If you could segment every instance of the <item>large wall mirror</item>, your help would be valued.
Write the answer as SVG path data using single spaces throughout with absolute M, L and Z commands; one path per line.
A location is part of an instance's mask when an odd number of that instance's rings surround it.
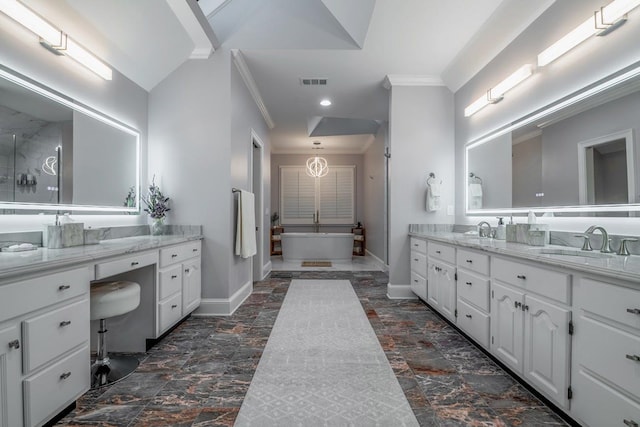
M 11 214 L 53 211 L 70 211 L 80 213 L 139 213 L 139 132 L 105 115 L 5 68 L 0 67 L 0 213 Z
M 637 63 L 489 134 L 468 143 L 465 148 L 466 214 L 473 215 L 525 213 L 530 210 L 537 212 L 551 212 L 559 216 L 636 216 L 633 212 L 640 211 L 640 185 L 638 137 L 640 129 L 640 63 Z

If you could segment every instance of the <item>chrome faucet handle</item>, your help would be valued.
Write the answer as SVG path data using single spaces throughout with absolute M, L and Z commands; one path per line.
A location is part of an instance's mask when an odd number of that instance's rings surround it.
M 590 236 L 587 234 L 577 234 L 573 236 L 576 237 L 580 237 L 584 238 L 583 246 L 582 246 L 581 250 L 586 251 L 591 251 L 593 250 L 590 243 Z
M 627 242 L 636 242 L 639 240 L 636 238 L 622 238 L 619 250 L 616 253 L 619 255 L 625 256 L 629 256 L 630 254 L 627 247 Z
M 601 253 L 611 253 L 615 252 L 611 249 L 610 245 L 611 239 L 610 240 L 607 236 L 603 235 L 603 242 L 602 246 L 600 250 Z

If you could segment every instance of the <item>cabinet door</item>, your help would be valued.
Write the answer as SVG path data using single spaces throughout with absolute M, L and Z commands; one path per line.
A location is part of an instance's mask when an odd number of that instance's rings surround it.
M 437 282 L 439 301 L 440 312 L 451 320 L 455 322 L 456 296 L 455 267 L 445 263 L 440 264 L 439 278 Z
M 183 311 L 182 309 L 183 316 L 185 316 L 197 308 L 201 301 L 201 258 L 199 257 L 194 259 L 186 261 L 183 265 L 183 286 L 182 290 L 183 306 Z
M 521 306 L 524 294 L 512 288 L 493 283 L 492 288 L 491 311 L 491 351 L 504 362 L 517 372 L 522 372 L 523 364 L 523 313 Z
M 11 427 L 23 425 L 22 418 L 22 408 L 20 380 L 21 360 L 21 345 L 20 336 L 17 325 L 13 325 L 0 331 L 0 427 Z
M 570 320 L 570 311 L 540 300 L 526 294 L 524 308 L 525 320 L 524 343 L 524 372 L 525 378 L 547 394 L 563 407 L 567 407 L 568 402 L 567 395 L 569 376 L 569 353 L 570 337 L 568 331 L 568 324 Z

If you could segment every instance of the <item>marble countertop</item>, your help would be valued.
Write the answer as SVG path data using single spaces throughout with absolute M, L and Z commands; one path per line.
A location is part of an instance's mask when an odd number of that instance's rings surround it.
M 160 248 L 190 241 L 203 239 L 201 234 L 177 234 L 173 235 L 150 236 L 146 235 L 104 240 L 98 244 L 78 246 L 58 249 L 39 248 L 31 251 L 17 252 L 0 252 L 0 279 L 43 271 L 58 268 L 68 267 L 78 264 L 101 260 L 106 258 Z
M 418 233 L 409 233 L 410 236 L 428 239 L 444 243 L 454 244 L 464 248 L 477 249 L 492 253 L 511 256 L 537 262 L 551 266 L 571 269 L 586 273 L 591 273 L 612 278 L 630 281 L 640 285 L 640 256 L 635 255 L 627 256 L 621 256 L 613 254 L 601 254 L 596 249 L 592 252 L 583 252 L 578 248 L 554 245 L 538 246 L 531 246 L 524 244 L 507 242 L 503 240 L 480 238 L 476 235 L 470 235 L 462 233 L 446 232 L 432 232 L 427 231 Z

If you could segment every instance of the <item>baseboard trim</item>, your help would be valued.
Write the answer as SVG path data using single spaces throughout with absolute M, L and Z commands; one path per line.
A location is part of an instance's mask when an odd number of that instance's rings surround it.
M 396 285 L 389 283 L 387 285 L 387 297 L 390 299 L 419 299 L 412 291 L 410 285 Z
M 389 266 L 381 259 L 375 255 L 370 252 L 369 250 L 365 249 L 365 253 L 371 257 L 372 257 L 374 261 L 382 270 L 383 271 L 388 273 L 389 269 Z
M 252 281 L 248 281 L 228 299 L 220 298 L 202 298 L 200 305 L 193 313 L 192 316 L 197 317 L 222 316 L 227 316 L 232 315 L 235 311 L 252 293 Z
M 265 278 L 271 273 L 272 269 L 272 263 L 270 259 L 263 267 L 262 272 L 263 279 Z

